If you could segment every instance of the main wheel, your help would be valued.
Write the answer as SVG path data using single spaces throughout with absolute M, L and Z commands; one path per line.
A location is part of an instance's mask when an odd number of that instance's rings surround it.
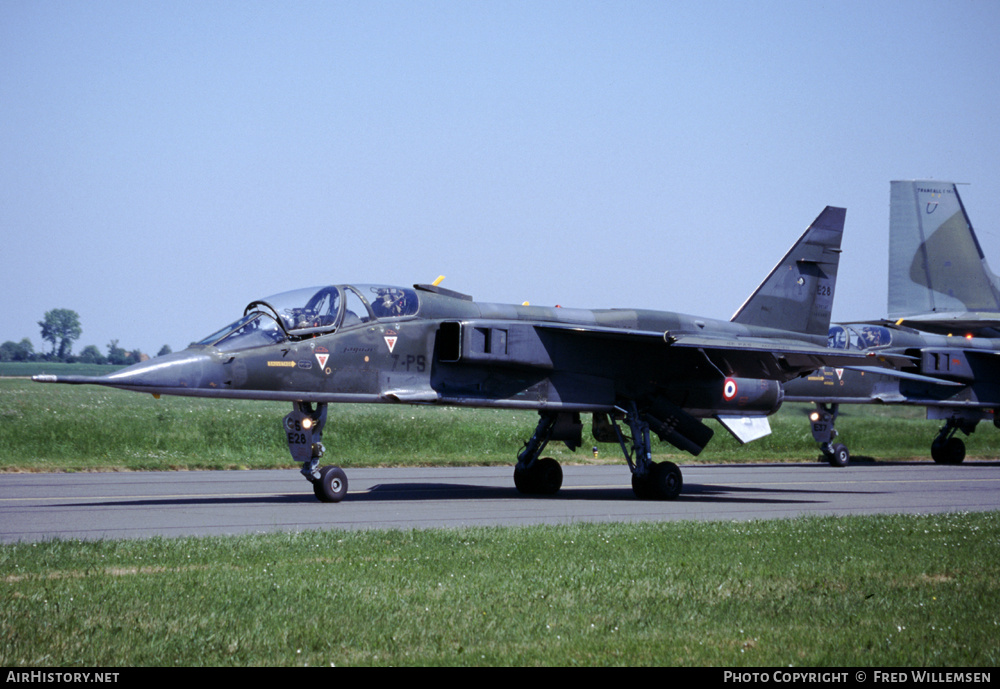
M 634 473 L 632 479 L 633 493 L 640 499 L 667 500 L 676 499 L 683 489 L 683 482 L 681 470 L 676 464 L 667 461 L 660 463 L 653 464 L 645 477 L 638 478 Z
M 936 441 L 931 445 L 931 454 L 934 461 L 940 464 L 954 465 L 962 463 L 964 459 L 966 451 L 964 442 L 960 438 L 952 437 L 942 442 Z
M 631 479 L 634 496 L 641 500 L 653 499 L 650 488 L 651 480 L 648 474 L 640 478 L 634 472 Z
M 348 481 L 345 473 L 340 467 L 334 466 L 325 466 L 320 471 L 320 478 L 313 483 L 314 491 L 317 498 L 323 502 L 338 502 L 342 500 L 347 493 L 348 487 Z
M 554 458 L 545 457 L 536 460 L 529 470 L 519 466 L 515 467 L 514 476 L 515 485 L 519 492 L 526 494 L 553 495 L 560 490 L 563 477 L 561 467 Z
M 838 467 L 846 467 L 849 463 L 850 457 L 848 449 L 844 444 L 838 443 L 833 445 L 832 451 L 828 453 L 824 453 L 825 458 L 831 466 Z
M 669 500 L 676 499 L 681 492 L 683 485 L 682 474 L 680 468 L 674 463 L 667 461 L 655 465 L 651 473 L 652 483 L 652 488 L 655 498 Z

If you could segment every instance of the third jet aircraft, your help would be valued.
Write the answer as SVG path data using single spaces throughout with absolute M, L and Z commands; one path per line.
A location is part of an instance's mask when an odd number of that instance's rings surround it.
M 889 376 L 884 371 L 825 367 L 807 377 L 792 381 L 785 386 L 786 401 L 805 401 L 817 404 L 811 416 L 813 434 L 828 461 L 837 467 L 849 463 L 847 445 L 836 441 L 835 423 L 841 403 L 881 403 L 925 406 L 927 418 L 945 422 L 930 446 L 935 463 L 954 464 L 964 461 L 965 445 L 957 433 L 971 434 L 982 419 L 1000 420 L 993 412 L 1000 403 L 1000 294 L 954 183 L 928 180 L 891 181 L 890 210 L 890 240 L 887 318 L 878 321 L 832 325 L 829 334 L 829 347 L 842 351 L 873 352 L 906 356 L 910 363 Z

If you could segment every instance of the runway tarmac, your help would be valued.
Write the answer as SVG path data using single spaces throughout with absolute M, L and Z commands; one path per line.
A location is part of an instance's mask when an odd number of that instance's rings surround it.
M 836 469 L 825 464 L 683 465 L 684 491 L 676 501 L 640 501 L 633 496 L 627 466 L 564 466 L 564 488 L 554 497 L 524 497 L 513 488 L 512 467 L 348 469 L 349 493 L 341 503 L 327 504 L 317 501 L 308 482 L 295 470 L 240 471 L 0 474 L 0 543 L 54 539 L 116 539 L 239 534 L 320 529 L 399 529 L 507 525 L 562 524 L 577 522 L 773 519 L 798 516 L 1000 510 L 1000 461 L 944 466 L 927 463 L 867 463 Z

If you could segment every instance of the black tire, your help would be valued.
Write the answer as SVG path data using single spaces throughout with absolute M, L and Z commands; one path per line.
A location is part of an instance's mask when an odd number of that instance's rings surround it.
M 320 471 L 320 478 L 313 484 L 316 497 L 323 502 L 335 503 L 340 501 L 346 496 L 348 489 L 348 481 L 345 473 L 340 467 L 334 466 L 325 466 Z
M 513 475 L 515 487 L 521 494 L 531 494 L 531 488 L 530 473 L 519 464 L 515 466 L 514 475 Z
M 563 478 L 563 473 L 560 465 L 554 458 L 544 457 L 537 461 L 535 469 L 537 476 L 538 493 L 544 495 L 554 495 L 560 490 Z
M 942 442 L 936 441 L 932 444 L 931 451 L 932 458 L 936 463 L 948 465 L 955 465 L 960 464 L 964 461 L 966 450 L 964 442 L 960 438 L 952 437 Z
M 653 500 L 672 500 L 677 498 L 681 493 L 683 486 L 682 474 L 680 468 L 674 463 L 668 461 L 660 463 L 653 464 L 646 476 L 640 479 L 634 473 L 632 479 L 633 491 L 637 498 Z
M 849 464 L 850 456 L 848 449 L 844 444 L 838 443 L 833 445 L 832 452 L 824 455 L 831 466 L 838 467 L 845 467 Z
M 651 499 L 652 497 L 650 486 L 651 482 L 649 475 L 639 478 L 636 474 L 632 473 L 632 486 L 635 497 L 641 500 Z
M 529 470 L 519 466 L 515 467 L 514 476 L 515 487 L 523 494 L 548 495 L 554 495 L 560 490 L 563 477 L 561 467 L 557 461 L 552 458 L 547 457 L 536 460 Z
M 676 499 L 681 493 L 683 486 L 682 474 L 680 468 L 674 463 L 667 461 L 654 465 L 651 475 L 653 480 L 652 487 L 655 497 L 659 499 L 670 500 Z

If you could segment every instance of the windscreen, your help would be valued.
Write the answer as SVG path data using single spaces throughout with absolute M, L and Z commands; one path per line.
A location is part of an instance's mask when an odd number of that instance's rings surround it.
M 280 342 L 286 338 L 285 334 L 276 321 L 268 315 L 260 312 L 253 312 L 211 335 L 195 344 L 214 346 L 223 351 L 269 345 Z
M 242 318 L 196 343 L 214 346 L 224 350 L 269 345 L 289 339 L 297 339 L 335 331 L 339 327 L 347 328 L 368 322 L 373 318 L 394 319 L 415 315 L 420 307 L 416 292 L 412 289 L 378 285 L 357 285 L 350 287 L 334 286 L 314 287 L 290 291 L 252 302 L 248 305 Z M 350 296 L 350 304 L 345 298 L 345 294 Z
M 834 325 L 830 327 L 828 337 L 828 347 L 842 349 L 864 349 L 884 347 L 891 344 L 891 331 L 883 326 L 871 325 L 861 325 L 857 324 L 850 326 Z

